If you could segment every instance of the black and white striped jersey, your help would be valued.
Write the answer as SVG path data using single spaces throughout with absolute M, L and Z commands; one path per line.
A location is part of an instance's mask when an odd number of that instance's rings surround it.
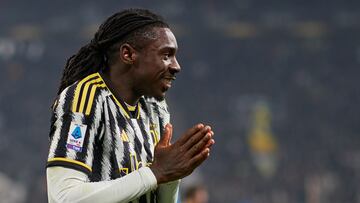
M 93 182 L 116 179 L 121 177 L 141 167 L 150 165 L 153 159 L 154 147 L 159 140 L 166 123 L 168 123 L 170 118 L 165 101 L 158 101 L 153 98 L 148 98 L 142 97 L 135 108 L 131 109 L 119 98 L 114 95 L 104 80 L 100 73 L 94 73 L 66 88 L 59 96 L 54 105 L 50 133 L 50 146 L 47 164 L 47 167 L 56 166 L 61 166 L 79 170 L 87 174 L 90 181 Z M 143 202 L 156 202 L 156 192 L 153 191 L 145 195 L 134 201 Z

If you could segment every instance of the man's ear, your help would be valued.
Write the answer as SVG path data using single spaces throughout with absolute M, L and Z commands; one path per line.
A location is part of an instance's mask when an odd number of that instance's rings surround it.
M 130 45 L 127 43 L 120 45 L 120 49 L 119 52 L 121 61 L 123 61 L 123 63 L 131 65 L 132 63 L 133 65 L 135 61 L 137 56 L 136 50 Z

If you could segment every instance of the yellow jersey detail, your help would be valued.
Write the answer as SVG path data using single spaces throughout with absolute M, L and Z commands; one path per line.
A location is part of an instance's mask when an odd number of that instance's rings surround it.
M 87 95 L 89 90 L 89 86 L 92 84 L 103 81 L 100 79 L 102 78 L 97 78 L 99 79 L 96 79 L 86 82 L 86 84 L 85 84 L 81 98 L 81 100 L 79 110 L 78 112 L 82 113 L 84 111 L 86 99 L 87 99 Z M 94 86 L 91 87 L 94 88 Z
M 47 161 L 49 162 L 56 161 L 61 161 L 75 164 L 79 165 L 83 167 L 84 167 L 90 171 L 92 171 L 92 168 L 89 166 L 79 161 L 74 160 L 60 157 L 54 157 L 56 158 L 51 158 Z
M 100 88 L 102 87 L 106 87 L 105 83 L 100 84 L 94 85 L 93 85 L 90 92 L 90 95 L 86 110 L 85 115 L 90 115 L 91 110 L 93 103 L 95 95 L 96 90 L 99 86 Z
M 129 140 L 128 136 L 124 130 L 122 130 L 121 134 L 121 138 L 123 142 L 129 142 Z
M 80 81 L 77 85 L 75 90 L 73 103 L 72 106 L 72 110 L 73 112 L 77 112 L 77 108 L 78 102 L 80 95 L 80 91 L 84 83 L 90 79 L 94 77 L 98 76 L 98 73 L 93 73 L 95 74 L 92 74 L 86 77 Z

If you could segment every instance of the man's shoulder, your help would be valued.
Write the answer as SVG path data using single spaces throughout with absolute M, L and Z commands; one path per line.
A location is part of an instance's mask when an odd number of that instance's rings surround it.
M 109 93 L 101 90 L 106 90 L 106 86 L 102 79 L 96 74 L 92 74 L 80 80 L 79 80 L 65 88 L 58 96 L 55 102 L 54 108 L 59 104 L 64 108 L 69 108 L 72 112 L 83 113 L 89 115 L 94 107 L 100 102 L 102 101 L 105 96 Z

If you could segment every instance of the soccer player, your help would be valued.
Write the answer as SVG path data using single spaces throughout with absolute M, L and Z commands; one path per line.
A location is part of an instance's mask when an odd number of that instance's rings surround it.
M 101 25 L 90 43 L 83 47 L 67 61 L 63 74 L 57 97 L 53 105 L 50 134 L 50 146 L 47 165 L 48 202 L 162 202 L 171 203 L 177 200 L 179 180 L 188 175 L 209 156 L 210 148 L 214 143 L 211 127 L 200 123 L 189 129 L 175 142 L 171 144 L 172 130 L 168 109 L 164 99 L 167 92 L 180 69 L 175 56 L 178 47 L 175 37 L 168 26 L 160 16 L 143 9 L 128 9 L 111 16 Z

